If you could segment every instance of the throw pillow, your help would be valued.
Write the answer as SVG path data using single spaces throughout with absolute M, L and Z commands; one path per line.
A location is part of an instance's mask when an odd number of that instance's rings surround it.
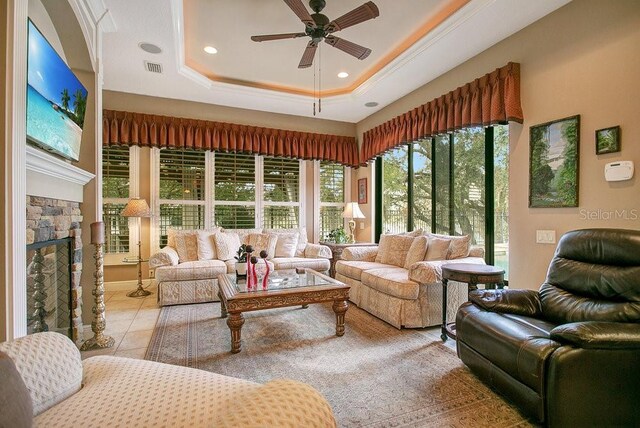
M 409 269 L 414 263 L 424 261 L 428 246 L 428 237 L 424 236 L 419 236 L 414 238 L 413 242 L 410 247 L 406 257 L 404 268 Z
M 178 253 L 180 263 L 198 260 L 198 235 L 197 230 L 193 232 L 187 232 L 179 233 L 174 235 L 175 245 L 176 252 Z
M 284 229 L 265 229 L 264 232 L 267 233 L 272 233 L 278 235 L 282 234 L 297 233 L 299 234 L 297 248 L 294 257 L 304 257 L 304 253 L 308 242 L 307 232 L 305 226 L 300 228 Z
M 240 238 L 238 234 L 234 232 L 224 232 L 220 231 L 220 232 L 214 234 L 214 238 L 217 256 L 217 259 L 225 261 L 229 260 L 233 260 L 241 244 Z
M 277 239 L 275 253 L 275 257 L 280 257 L 291 258 L 295 257 L 296 252 L 299 239 L 299 232 L 293 233 L 283 233 L 277 235 Z
M 31 396 L 25 384 L 12 359 L 6 354 L 0 351 L 0 410 L 0 427 L 31 427 L 33 416 L 33 405 Z
M 374 262 L 394 265 L 400 267 L 404 267 L 408 252 L 413 242 L 414 237 L 405 235 L 381 235 L 377 256 Z
M 420 228 L 410 232 L 404 232 L 399 234 L 399 235 L 416 237 L 424 234 L 424 230 Z
M 253 246 L 254 250 L 254 254 L 257 258 L 262 250 L 266 250 L 268 255 L 267 259 L 271 259 L 274 257 L 276 250 L 276 246 L 278 238 L 277 235 L 273 234 L 252 233 L 248 235 L 248 245 Z
M 425 258 L 426 261 L 441 260 L 446 260 L 451 242 L 451 240 L 447 239 L 439 238 L 434 236 L 430 236 L 428 240 L 428 246 Z
M 198 260 L 207 260 L 216 259 L 217 256 L 214 239 L 214 234 L 220 231 L 220 228 L 215 228 L 211 230 L 199 230 L 197 234 L 197 250 Z
M 447 257 L 447 259 L 455 259 L 467 257 L 469 255 L 470 247 L 470 235 L 456 236 L 452 236 L 436 234 L 431 234 L 428 236 L 432 237 L 431 236 L 443 239 L 447 239 L 451 240 L 451 243 Z

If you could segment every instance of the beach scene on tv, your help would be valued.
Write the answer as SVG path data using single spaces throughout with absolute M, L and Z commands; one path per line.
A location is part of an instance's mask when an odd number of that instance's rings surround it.
M 29 141 L 39 146 L 52 151 L 64 157 L 77 161 L 79 157 L 82 131 L 86 109 L 87 97 L 87 91 L 70 69 L 31 21 L 29 21 L 28 30 L 28 76 L 27 99 L 27 137 Z

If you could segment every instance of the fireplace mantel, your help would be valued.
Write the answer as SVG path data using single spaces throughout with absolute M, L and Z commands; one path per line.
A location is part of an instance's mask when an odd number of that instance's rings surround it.
M 83 186 L 87 184 L 96 175 L 70 164 L 34 147 L 28 145 L 26 148 L 26 164 L 27 176 L 26 191 L 27 195 L 44 197 L 69 201 L 82 202 L 83 198 Z

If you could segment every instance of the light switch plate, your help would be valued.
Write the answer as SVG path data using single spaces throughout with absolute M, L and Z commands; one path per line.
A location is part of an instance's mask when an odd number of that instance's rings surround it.
M 359 224 L 360 228 L 360 230 L 364 230 L 364 222 L 360 222 Z
M 543 244 L 555 244 L 556 242 L 556 235 L 555 230 L 536 230 L 536 243 Z

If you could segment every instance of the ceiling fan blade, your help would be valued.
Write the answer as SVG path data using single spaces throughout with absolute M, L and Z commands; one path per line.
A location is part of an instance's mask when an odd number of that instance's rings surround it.
M 275 40 L 290 39 L 298 38 L 307 36 L 306 33 L 285 33 L 281 34 L 261 35 L 251 36 L 251 40 L 258 42 Z
M 315 23 L 305 6 L 303 4 L 301 0 L 283 0 L 289 7 L 307 27 L 315 28 Z
M 371 1 L 369 1 L 364 4 L 343 15 L 329 23 L 325 28 L 326 32 L 329 33 L 336 32 L 368 20 L 373 19 L 379 16 L 379 8 Z
M 351 55 L 361 60 L 367 58 L 371 52 L 371 49 L 367 48 L 341 38 L 330 35 L 325 38 L 326 43 Z
M 298 68 L 307 68 L 312 65 L 315 54 L 317 47 L 317 43 L 311 40 L 307 45 L 300 61 Z

